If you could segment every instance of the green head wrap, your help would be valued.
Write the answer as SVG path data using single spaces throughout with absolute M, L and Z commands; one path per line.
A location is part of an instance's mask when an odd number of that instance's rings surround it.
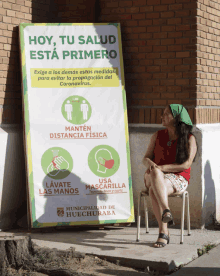
M 192 122 L 188 113 L 184 106 L 179 104 L 171 104 L 168 106 L 170 106 L 172 113 L 174 117 L 174 118 L 178 115 L 180 115 L 180 121 L 185 123 L 185 124 L 193 126 Z

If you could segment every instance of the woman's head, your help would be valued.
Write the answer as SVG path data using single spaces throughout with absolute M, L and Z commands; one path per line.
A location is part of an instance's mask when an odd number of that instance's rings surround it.
M 171 110 L 170 106 L 167 106 L 164 110 L 162 117 L 161 115 L 162 121 L 162 125 L 166 127 L 174 127 L 175 121 L 174 117 Z
M 177 116 L 178 118 L 179 116 L 178 121 L 185 123 L 186 125 L 193 126 L 192 122 L 188 113 L 186 109 L 183 105 L 177 104 L 170 104 L 169 107 L 171 111 L 174 118 L 177 119 Z
M 165 107 L 162 117 L 161 115 L 162 121 L 162 125 L 166 127 L 174 127 L 176 128 L 181 125 L 187 125 L 187 129 L 189 127 L 191 130 L 193 125 L 192 123 L 189 115 L 187 111 L 183 105 L 177 104 L 171 104 Z
M 193 127 L 193 125 L 189 115 L 185 107 L 179 104 L 170 104 L 169 107 L 171 111 L 174 118 L 174 126 L 176 130 L 176 134 L 179 136 L 188 135 L 191 131 Z
M 188 159 L 189 153 L 188 151 L 189 145 L 188 141 L 190 132 L 192 131 L 193 125 L 191 121 L 190 117 L 187 111 L 182 105 L 176 104 L 171 104 L 165 108 L 163 117 L 162 122 L 165 127 L 175 127 L 175 131 L 178 138 L 176 152 L 176 158 L 175 162 L 180 164 L 184 162 Z

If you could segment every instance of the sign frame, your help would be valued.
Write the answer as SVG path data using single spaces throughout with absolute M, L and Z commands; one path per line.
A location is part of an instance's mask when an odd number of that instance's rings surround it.
M 120 23 L 20 23 L 19 28 L 19 36 L 20 56 L 21 60 L 22 82 L 22 105 L 24 132 L 24 144 L 26 167 L 26 176 L 27 180 L 26 184 L 28 200 L 28 228 L 37 228 L 55 226 L 67 226 L 88 225 L 111 224 L 126 223 L 130 223 L 134 222 L 134 212 L 133 195 L 131 174 L 130 151 L 129 144 L 128 121 L 127 114 L 126 95 L 125 88 L 124 71 L 122 51 L 122 45 L 121 36 Z M 36 218 L 35 201 L 34 191 L 33 168 L 32 149 L 31 145 L 30 126 L 30 118 L 28 102 L 28 92 L 26 60 L 24 37 L 24 29 L 28 26 L 63 26 L 77 26 L 81 25 L 85 26 L 98 25 L 114 25 L 117 29 L 118 33 L 119 53 L 120 59 L 121 81 L 123 102 L 124 116 L 124 120 L 126 143 L 127 162 L 128 170 L 129 195 L 130 201 L 130 210 L 131 216 L 126 220 L 122 219 L 108 220 L 80 221 L 61 222 L 47 223 L 39 223 Z

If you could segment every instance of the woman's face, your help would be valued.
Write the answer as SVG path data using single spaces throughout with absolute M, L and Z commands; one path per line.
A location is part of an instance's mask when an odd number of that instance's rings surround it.
M 174 126 L 174 123 L 175 121 L 169 106 L 167 106 L 164 110 L 162 117 L 161 115 L 162 121 L 162 125 L 166 127 L 169 126 Z

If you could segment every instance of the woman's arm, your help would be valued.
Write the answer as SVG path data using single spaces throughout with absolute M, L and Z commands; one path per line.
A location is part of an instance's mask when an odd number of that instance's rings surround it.
M 142 161 L 143 163 L 147 168 L 148 169 L 150 167 L 154 164 L 157 165 L 152 161 L 153 157 L 154 154 L 153 154 L 155 146 L 157 136 L 157 132 L 153 134 L 150 140 L 150 142 L 148 146 L 147 150 Z
M 195 137 L 192 135 L 189 139 L 189 156 L 188 160 L 181 164 L 171 164 L 167 165 L 157 166 L 161 171 L 166 172 L 180 172 L 185 170 L 189 168 L 190 168 L 195 156 L 197 151 L 197 147 Z

